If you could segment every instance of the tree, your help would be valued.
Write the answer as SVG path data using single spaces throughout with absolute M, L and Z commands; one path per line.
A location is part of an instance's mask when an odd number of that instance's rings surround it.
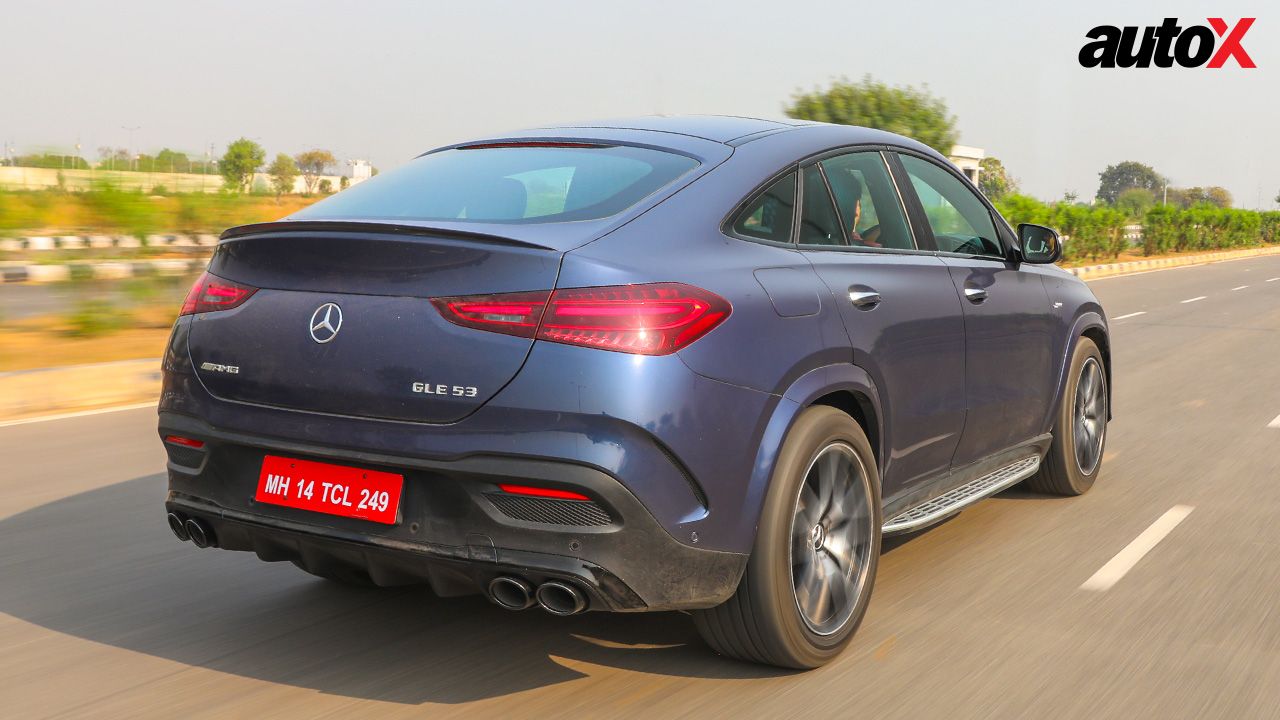
M 1018 183 L 1007 171 L 1000 160 L 994 157 L 985 157 L 980 161 L 979 184 L 979 189 L 993 202 L 1007 195 L 1018 192 Z
M 1157 203 L 1153 192 L 1144 188 L 1128 188 L 1120 193 L 1114 204 L 1116 208 L 1126 213 L 1132 218 L 1139 218 L 1145 215 L 1148 210 Z
M 331 180 L 326 178 L 320 180 L 318 187 L 319 191 L 323 194 L 332 194 L 333 188 Z
M 283 194 L 293 193 L 296 179 L 299 173 L 298 168 L 293 158 L 286 154 L 280 152 L 267 170 L 271 178 L 272 185 L 276 192 L 277 197 Z
M 254 141 L 242 137 L 230 144 L 219 162 L 219 171 L 224 180 L 224 187 L 233 192 L 244 192 L 250 188 L 254 174 L 262 165 L 265 160 L 265 150 Z
M 339 186 L 339 190 L 346 190 L 350 185 L 350 178 L 344 175 L 340 177 Z
M 190 160 L 186 154 L 166 148 L 162 148 L 157 154 L 152 163 L 154 170 L 158 172 L 185 173 L 190 172 Z
M 795 94 L 790 105 L 783 110 L 791 118 L 876 128 L 911 137 L 945 154 L 949 154 L 958 137 L 955 117 L 949 115 L 944 101 L 931 95 L 926 87 L 892 87 L 865 76 L 861 82 L 855 83 L 843 78 L 833 83 L 829 89 Z
M 336 164 L 336 159 L 330 151 L 321 149 L 314 149 L 298 154 L 295 158 L 298 167 L 303 175 L 307 193 L 315 192 L 319 178 L 329 166 Z
M 1188 208 L 1200 204 L 1207 204 L 1222 208 L 1231 208 L 1233 201 L 1230 192 L 1220 186 L 1186 188 L 1168 188 L 1168 203 L 1183 208 Z
M 128 151 L 123 148 L 112 148 L 108 146 L 98 148 L 99 155 L 101 160 L 99 167 L 115 170 L 117 169 L 126 170 L 130 168 L 130 157 Z
M 1100 174 L 1100 185 L 1096 196 L 1098 200 L 1108 203 L 1114 203 L 1122 191 L 1131 188 L 1144 188 L 1155 194 L 1162 191 L 1167 181 L 1151 167 L 1134 161 L 1125 161 L 1108 167 Z

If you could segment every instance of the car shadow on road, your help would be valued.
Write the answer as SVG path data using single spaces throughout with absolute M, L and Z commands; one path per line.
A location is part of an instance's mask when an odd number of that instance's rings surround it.
M 592 613 L 561 619 L 536 610 L 514 613 L 497 608 L 478 596 L 443 600 L 420 588 L 375 589 L 353 588 L 310 577 L 286 563 L 263 563 L 251 554 L 197 549 L 172 537 L 163 519 L 164 476 L 152 475 L 72 496 L 0 520 L 0 611 L 54 631 L 203 668 L 350 697 L 402 703 L 464 703 L 569 681 L 592 674 L 593 665 L 659 675 L 707 678 L 751 678 L 783 675 L 782 671 L 718 658 L 698 638 L 689 617 L 678 613 L 627 614 Z

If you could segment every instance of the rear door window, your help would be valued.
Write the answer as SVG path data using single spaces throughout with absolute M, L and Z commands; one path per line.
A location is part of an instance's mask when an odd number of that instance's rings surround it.
M 826 183 L 817 164 L 803 169 L 802 213 L 801 218 L 799 243 L 803 245 L 816 246 L 846 246 L 846 241 L 840 225 L 839 218 Z
M 290 219 L 443 220 L 461 222 L 542 223 L 601 219 L 620 213 L 695 168 L 699 162 L 684 155 L 646 148 L 578 143 L 558 146 L 533 143 L 498 143 L 433 152 L 392 171 L 377 176 L 295 213 Z
M 823 160 L 821 164 L 835 199 L 851 247 L 895 249 L 916 249 L 901 204 L 882 155 L 874 150 L 847 154 Z

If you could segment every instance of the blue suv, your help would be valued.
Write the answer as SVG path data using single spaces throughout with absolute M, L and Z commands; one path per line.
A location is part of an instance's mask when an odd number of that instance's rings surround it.
M 440 148 L 276 222 L 230 228 L 186 300 L 166 351 L 158 430 L 169 457 L 168 520 L 176 536 L 200 546 L 249 551 L 332 580 L 380 585 L 426 584 L 441 596 L 481 593 L 508 610 L 538 607 L 561 616 L 587 611 L 688 610 L 711 647 L 728 656 L 794 668 L 818 667 L 846 646 L 868 607 L 883 535 L 921 529 L 1015 483 L 1062 496 L 1085 492 L 1099 473 L 1110 410 L 1110 345 L 1104 312 L 1085 284 L 1054 266 L 1062 242 L 1052 229 L 1029 224 L 1012 229 L 965 177 L 936 152 L 907 138 L 865 128 L 730 117 L 659 117 L 528 130 Z

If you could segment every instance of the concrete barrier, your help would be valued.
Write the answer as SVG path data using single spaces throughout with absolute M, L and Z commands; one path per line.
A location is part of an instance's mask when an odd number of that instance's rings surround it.
M 129 404 L 153 400 L 159 397 L 161 381 L 161 359 L 144 359 L 0 373 L 0 422 L 26 417 L 70 411 Z
M 65 264 L 26 264 L 19 262 L 0 262 L 0 283 L 50 283 L 63 282 L 78 278 L 119 279 L 145 275 L 181 276 L 202 270 L 210 260 L 207 256 L 188 259 L 157 259 L 147 260 L 80 262 Z

